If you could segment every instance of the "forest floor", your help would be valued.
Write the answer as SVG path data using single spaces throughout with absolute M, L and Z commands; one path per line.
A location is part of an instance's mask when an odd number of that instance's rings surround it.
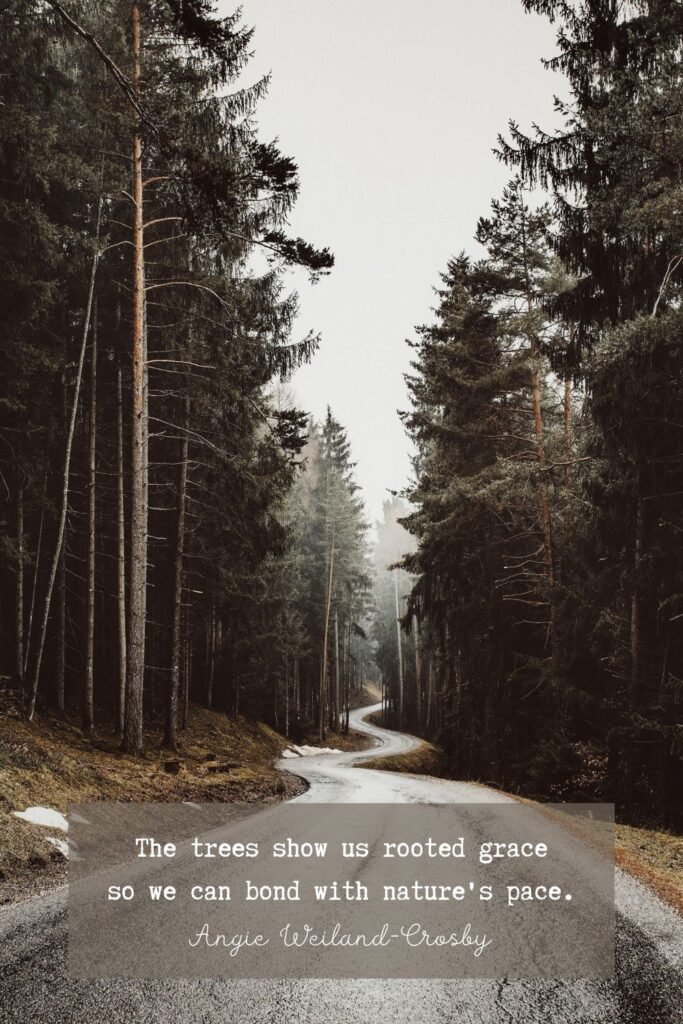
M 66 864 L 61 852 L 47 841 L 56 830 L 31 824 L 12 815 L 29 807 L 46 807 L 67 814 L 69 804 L 103 800 L 116 801 L 273 802 L 299 795 L 307 786 L 298 776 L 282 772 L 274 765 L 290 741 L 267 725 L 239 716 L 234 718 L 199 707 L 191 707 L 188 726 L 180 735 L 180 751 L 175 755 L 161 749 L 161 729 L 150 728 L 145 734 L 145 756 L 139 760 L 120 753 L 120 739 L 105 730 L 88 737 L 76 722 L 48 715 L 37 716 L 32 723 L 17 714 L 0 716 L 0 905 L 46 889 L 66 879 Z M 324 745 L 341 750 L 359 750 L 368 745 L 368 738 L 354 732 L 345 737 L 328 731 Z M 316 745 L 315 736 L 306 736 L 302 742 Z

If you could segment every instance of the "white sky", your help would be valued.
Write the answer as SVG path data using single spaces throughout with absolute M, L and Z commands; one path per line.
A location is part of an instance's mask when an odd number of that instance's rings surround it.
M 348 430 L 370 517 L 378 518 L 388 489 L 401 489 L 408 479 L 410 446 L 396 412 L 409 406 L 403 377 L 411 355 L 405 341 L 415 325 L 429 320 L 435 284 L 450 255 L 471 248 L 476 221 L 512 174 L 490 152 L 511 117 L 527 128 L 532 122 L 553 127 L 552 91 L 562 91 L 562 82 L 539 63 L 555 51 L 553 28 L 543 19 L 525 14 L 518 0 L 242 0 L 244 22 L 256 28 L 249 80 L 272 70 L 270 93 L 259 109 L 260 134 L 264 142 L 278 136 L 282 150 L 299 163 L 302 195 L 291 218 L 290 230 L 315 244 L 331 246 L 337 261 L 332 274 L 311 288 L 305 278 L 294 280 L 301 296 L 300 335 L 312 328 L 323 333 L 323 344 L 312 364 L 296 373 L 293 386 L 300 405 L 321 418 L 328 403 Z

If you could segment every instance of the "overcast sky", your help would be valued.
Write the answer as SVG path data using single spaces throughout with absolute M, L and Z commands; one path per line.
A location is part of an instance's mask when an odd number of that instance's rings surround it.
M 409 445 L 396 411 L 408 407 L 404 379 L 411 353 L 405 342 L 415 325 L 429 320 L 434 287 L 449 257 L 464 248 L 475 251 L 471 240 L 477 220 L 511 174 L 492 154 L 497 135 L 512 117 L 527 128 L 534 121 L 546 127 L 555 125 L 551 96 L 563 86 L 557 76 L 544 70 L 539 60 L 554 53 L 554 30 L 544 19 L 525 14 L 518 0 L 242 0 L 244 21 L 256 27 L 249 79 L 272 70 L 270 94 L 258 109 L 263 140 L 279 137 L 282 150 L 300 164 L 301 196 L 291 220 L 291 230 L 316 244 L 330 246 L 337 260 L 332 274 L 313 287 L 297 279 L 301 300 L 300 335 L 312 328 L 323 333 L 322 347 L 311 365 L 296 373 L 294 387 L 299 404 L 321 418 L 328 404 L 348 430 L 370 518 L 376 519 L 389 489 L 402 489 L 410 475 Z

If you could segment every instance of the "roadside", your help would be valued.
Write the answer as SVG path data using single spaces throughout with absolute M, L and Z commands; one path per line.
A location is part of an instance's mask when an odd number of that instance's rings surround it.
M 616 863 L 622 869 L 635 877 L 675 910 L 683 915 L 683 836 L 660 830 L 617 823 L 615 827 L 616 852 Z M 440 749 L 426 741 L 420 741 L 420 745 L 408 753 L 376 758 L 372 763 L 372 769 L 448 779 L 447 761 Z M 381 725 L 381 711 L 367 716 L 367 720 L 376 725 Z M 512 799 L 523 799 L 512 793 L 507 793 Z
M 64 833 L 19 819 L 12 813 L 36 806 L 66 814 L 70 803 L 105 800 L 116 801 L 274 802 L 297 796 L 306 790 L 308 784 L 296 774 L 281 772 L 275 763 L 292 743 L 269 726 L 243 717 L 229 718 L 222 713 L 192 706 L 187 729 L 180 734 L 180 751 L 175 755 L 161 749 L 161 729 L 148 728 L 145 738 L 146 755 L 139 760 L 120 753 L 120 739 L 106 731 L 87 736 L 74 721 L 45 715 L 30 722 L 17 714 L 0 717 L 0 905 L 35 894 L 66 880 L 65 857 L 50 840 Z M 373 742 L 368 737 L 352 732 L 346 737 L 329 732 L 325 744 L 338 750 L 360 750 Z M 315 737 L 305 736 L 304 743 L 316 745 Z
M 54 830 L 29 824 L 11 814 L 29 807 L 49 807 L 66 815 L 69 803 L 96 800 L 230 802 L 248 801 L 271 802 L 297 797 L 307 789 L 306 781 L 296 772 L 297 760 L 291 759 L 291 771 L 283 772 L 274 764 L 292 743 L 266 725 L 241 717 L 233 718 L 195 706 L 182 737 L 182 749 L 176 756 L 160 749 L 161 732 L 151 728 L 146 735 L 146 756 L 138 761 L 119 752 L 119 739 L 106 732 L 87 737 L 74 722 L 46 716 L 31 723 L 20 717 L 0 718 L 0 905 L 40 892 L 66 880 L 66 863 L 60 851 L 47 840 Z M 641 881 L 669 905 L 683 914 L 683 838 L 660 830 L 616 824 L 616 857 L 618 866 Z M 437 747 L 423 740 L 406 752 L 373 757 L 372 770 L 448 780 L 447 760 Z M 328 732 L 324 745 L 345 752 L 360 752 L 374 746 L 374 739 L 353 729 L 345 736 Z M 381 725 L 379 712 L 367 716 L 367 722 Z M 369 687 L 362 698 L 372 701 L 379 695 Z M 306 735 L 303 743 L 316 747 L 316 736 Z

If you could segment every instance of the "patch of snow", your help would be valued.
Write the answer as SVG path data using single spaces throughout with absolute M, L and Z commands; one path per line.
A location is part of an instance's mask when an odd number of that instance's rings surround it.
M 306 757 L 315 756 L 320 754 L 335 753 L 340 753 L 337 749 L 326 747 L 325 748 L 308 745 L 297 745 L 293 744 L 282 752 L 282 758 Z
M 76 812 L 71 812 L 70 817 L 71 821 L 80 824 L 85 824 L 87 825 L 91 823 L 86 819 Z
M 54 846 L 65 859 L 68 859 L 69 853 L 68 841 L 60 837 L 48 836 L 47 841 Z
M 59 811 L 45 807 L 38 806 L 27 808 L 24 812 L 16 811 L 12 812 L 13 815 L 32 824 L 59 829 L 65 832 L 68 831 L 68 821 Z

